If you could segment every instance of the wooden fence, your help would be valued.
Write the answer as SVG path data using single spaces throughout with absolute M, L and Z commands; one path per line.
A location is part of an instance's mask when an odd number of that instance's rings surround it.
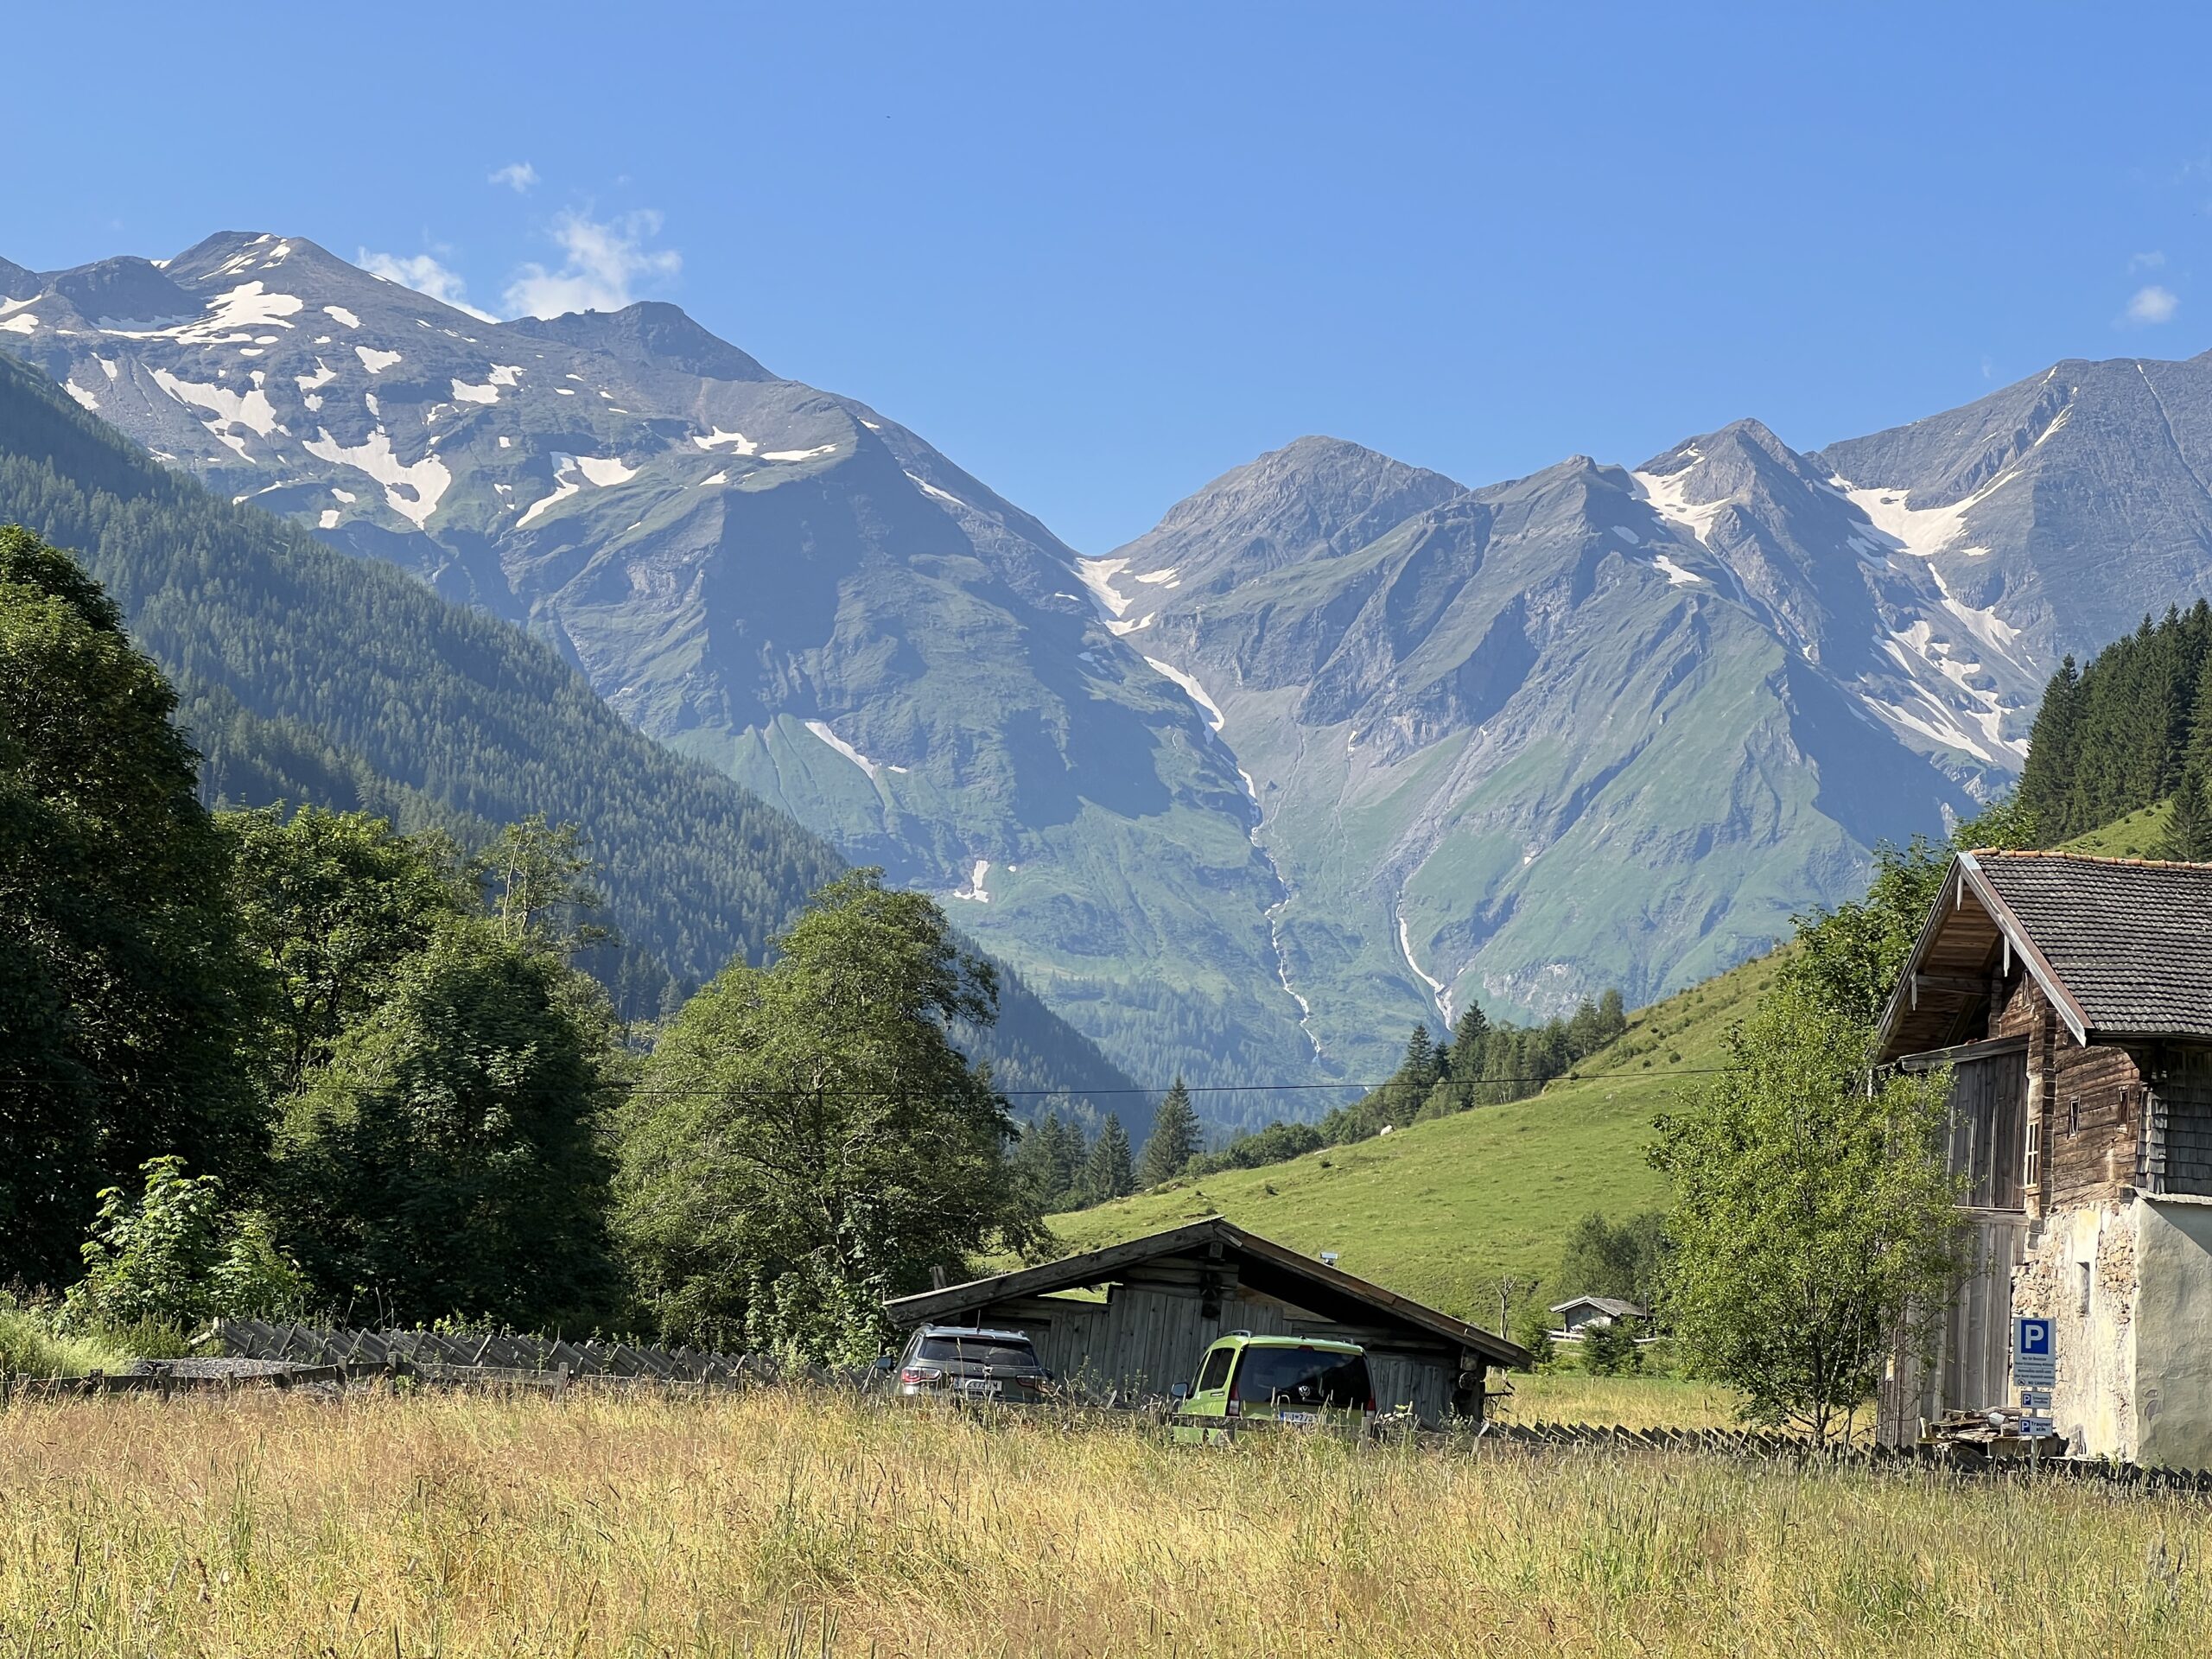
M 222 1319 L 212 1328 L 223 1352 L 230 1357 L 309 1365 L 408 1363 L 423 1368 L 495 1368 L 521 1373 L 555 1374 L 564 1369 L 570 1378 L 616 1377 L 736 1386 L 746 1380 L 772 1380 L 776 1368 L 764 1357 L 593 1340 L 577 1342 L 529 1336 L 460 1334 L 420 1330 L 334 1330 L 303 1325 L 276 1325 L 255 1320 Z

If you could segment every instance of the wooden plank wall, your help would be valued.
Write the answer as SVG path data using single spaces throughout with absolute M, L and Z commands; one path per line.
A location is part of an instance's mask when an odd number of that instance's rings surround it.
M 2018 1209 L 2023 1206 L 2022 1183 L 2024 1171 L 2026 1054 L 2019 1052 L 1963 1061 L 1955 1065 L 1950 1105 L 1949 1170 L 1969 1178 L 1964 1202 L 1974 1208 Z
M 1901 1355 L 1878 1393 L 1878 1437 L 1884 1445 L 1910 1445 L 1916 1440 L 1921 1419 L 1934 1420 L 1945 1410 L 1981 1408 L 2009 1401 L 2012 1271 L 2024 1259 L 2028 1218 L 2016 1211 L 1976 1211 L 1971 1221 L 1974 1266 L 1947 1311 L 1933 1364 L 1925 1366 Z

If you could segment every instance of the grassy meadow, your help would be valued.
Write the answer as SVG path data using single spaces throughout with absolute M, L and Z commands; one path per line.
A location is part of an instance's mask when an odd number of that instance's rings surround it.
M 2067 1649 L 2126 1656 L 2201 1649 L 2212 1637 L 2212 1513 L 2199 1503 L 2070 1485 L 1825 1471 L 1669 1454 L 1461 1453 L 1291 1438 L 1225 1449 L 1178 1448 L 1141 1432 L 1048 1419 L 988 1420 L 795 1392 L 764 1391 L 699 1402 L 647 1396 L 114 1399 L 22 1406 L 0 1414 L 0 1656 L 106 1659 L 111 1656 L 313 1656 L 981 1655 L 2026 1655 Z
M 2158 857 L 2171 823 L 2172 810 L 2171 798 L 2157 802 L 2064 843 L 2064 850 L 2107 857 Z
M 1308 1254 L 1338 1250 L 1342 1268 L 1456 1314 L 1495 1325 L 1498 1276 L 1544 1277 L 1555 1268 L 1567 1228 L 1592 1210 L 1617 1220 L 1664 1202 L 1663 1182 L 1643 1158 L 1652 1119 L 1685 1084 L 1722 1061 L 1726 1035 L 1770 982 L 1777 959 L 1770 956 L 1739 967 L 1637 1013 L 1621 1039 L 1529 1099 L 1474 1109 L 1266 1167 L 1212 1174 L 1051 1219 L 1054 1231 L 1073 1249 L 1091 1249 L 1216 1213 Z

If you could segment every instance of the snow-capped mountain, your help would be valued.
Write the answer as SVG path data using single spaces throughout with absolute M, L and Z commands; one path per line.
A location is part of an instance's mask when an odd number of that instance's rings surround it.
M 163 264 L 127 258 L 43 276 L 0 263 L 0 341 L 166 460 L 551 638 L 638 727 L 727 771 L 861 859 L 939 893 L 961 924 L 1139 1074 L 1279 1075 L 1299 1057 L 1351 1077 L 1376 1075 L 1414 1017 L 1437 1020 L 1478 996 L 1498 1012 L 1548 1012 L 1611 983 L 1638 1000 L 1726 965 L 1786 929 L 1791 913 L 1854 891 L 1875 841 L 1936 828 L 2017 772 L 2039 689 L 2062 652 L 2094 649 L 2152 609 L 2212 588 L 2212 362 L 2067 364 L 1963 410 L 1808 455 L 1748 420 L 1691 440 L 1633 469 L 1580 458 L 1479 490 L 1338 441 L 1306 438 L 1216 480 L 1130 545 L 1086 559 L 898 423 L 862 404 L 785 379 L 668 306 L 492 323 L 365 273 L 303 240 L 244 233 L 217 236 Z
M 14 280 L 0 311 L 0 346 L 45 369 L 84 405 L 224 493 L 302 520 L 333 543 L 407 566 L 442 591 L 518 620 L 556 643 L 633 724 L 729 773 L 863 861 L 941 894 L 959 925 L 1096 1037 L 1149 1073 L 1272 1074 L 1304 1047 L 1296 1001 L 1281 988 L 1265 913 L 1281 888 L 1249 837 L 1251 810 L 1235 766 L 1182 693 L 1100 622 L 1070 549 L 915 435 L 863 404 L 781 378 L 667 305 L 493 324 L 371 275 L 298 238 L 219 234 L 159 266 L 135 258 Z

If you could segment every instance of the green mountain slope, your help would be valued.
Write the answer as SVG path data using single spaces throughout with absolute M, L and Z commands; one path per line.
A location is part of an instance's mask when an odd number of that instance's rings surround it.
M 1651 1121 L 1686 1084 L 1721 1063 L 1729 1026 L 1744 1017 L 1770 982 L 1777 957 L 1769 954 L 1637 1013 L 1622 1039 L 1533 1098 L 1478 1109 L 1270 1166 L 1208 1176 L 1052 1219 L 1053 1230 L 1073 1249 L 1091 1249 L 1215 1213 L 1306 1252 L 1337 1251 L 1344 1268 L 1479 1322 L 1496 1322 L 1496 1282 L 1502 1274 L 1544 1278 L 1555 1269 L 1567 1229 L 1593 1210 L 1617 1220 L 1664 1202 L 1662 1180 L 1643 1160 Z
M 2159 857 L 2172 818 L 2171 801 L 2165 798 L 2062 843 L 2064 850 L 2107 857 Z
M 135 637 L 179 685 L 211 797 L 245 805 L 282 799 L 379 810 L 410 828 L 437 822 L 462 836 L 536 811 L 582 825 L 601 864 L 610 916 L 632 950 L 594 964 L 632 1014 L 649 1013 L 663 989 L 701 983 L 735 954 L 756 960 L 812 890 L 843 866 L 830 845 L 712 770 L 671 753 L 623 721 L 554 650 L 511 624 L 444 599 L 395 567 L 346 556 L 254 507 L 225 501 L 156 462 L 26 367 L 0 356 L 0 522 L 18 522 L 82 556 L 124 609 Z M 1122 1087 L 1128 1080 L 1009 976 L 1000 1028 L 978 1044 L 1011 1089 Z M 1076 1116 L 1096 1116 L 1079 1097 Z
M 1026 976 L 1077 1027 L 1146 1076 L 1274 1077 L 1303 1046 L 1266 915 L 1281 887 L 1249 835 L 1253 814 L 1234 762 L 1181 690 L 1094 613 L 1072 549 L 900 423 L 858 402 L 783 378 L 665 304 L 493 323 L 366 272 L 302 238 L 226 232 L 162 264 L 125 258 L 39 278 L 35 298 L 10 308 L 0 342 L 155 455 L 343 550 L 401 567 L 449 599 L 507 620 L 543 641 L 630 724 L 817 833 L 842 857 L 938 896 L 962 931 Z M 687 903 L 663 918 L 679 930 L 696 911 Z

